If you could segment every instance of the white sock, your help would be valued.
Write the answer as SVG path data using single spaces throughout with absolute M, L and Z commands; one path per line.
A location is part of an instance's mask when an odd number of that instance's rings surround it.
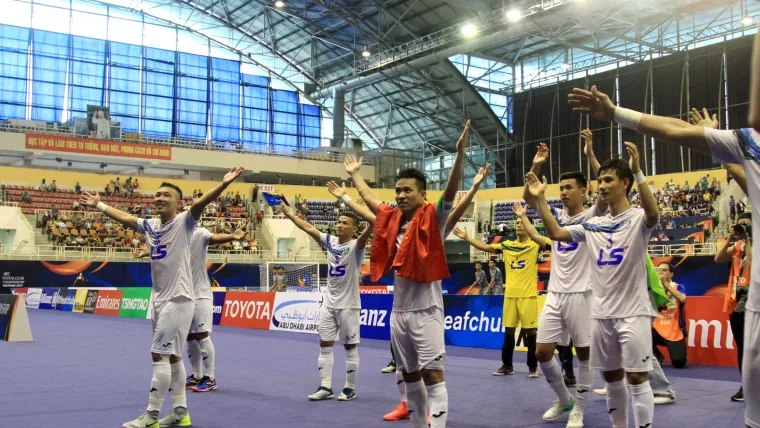
M 426 386 L 430 410 L 431 420 L 431 428 L 445 428 L 448 415 L 448 395 L 445 381 L 437 384 Z
M 187 347 L 188 357 L 191 364 L 192 374 L 196 380 L 200 380 L 203 375 L 203 362 L 201 353 L 201 348 L 197 340 L 188 340 Z
M 171 381 L 169 389 L 170 395 L 174 408 L 180 407 L 187 408 L 185 383 L 186 379 L 186 372 L 184 364 L 182 361 L 171 365 Z
M 157 362 L 153 362 L 153 375 L 150 388 L 148 411 L 152 411 L 159 412 L 162 406 L 166 394 L 170 387 L 171 381 L 171 373 L 172 369 L 168 359 L 168 357 Z M 184 383 L 182 388 L 184 391 Z
M 355 389 L 355 385 L 358 372 L 359 362 L 358 347 L 354 347 L 354 348 L 346 350 L 346 381 L 345 388 Z
M 577 379 L 576 392 L 576 403 L 574 409 L 578 411 L 583 412 L 585 408 L 587 399 L 591 389 L 591 385 L 593 378 L 593 373 L 590 368 L 589 360 L 578 360 L 578 367 L 576 381 Z
M 320 347 L 320 354 L 318 360 L 318 364 L 321 386 L 326 388 L 331 389 L 331 380 L 332 370 L 334 362 L 333 351 L 333 347 L 331 346 L 329 347 Z
M 201 350 L 202 360 L 206 376 L 213 380 L 215 379 L 215 349 L 210 337 L 206 337 L 198 342 Z
M 414 428 L 427 428 L 427 391 L 421 379 L 419 381 L 411 383 L 406 382 L 407 388 L 407 396 L 408 398 L 407 405 L 412 423 Z
M 649 382 L 648 381 L 641 384 L 628 386 L 630 391 L 635 424 L 638 427 L 649 427 L 653 424 L 654 401 L 654 396 Z
M 607 383 L 607 390 L 606 401 L 608 409 L 609 418 L 613 428 L 628 428 L 628 391 L 626 385 L 625 380 L 621 380 L 615 382 Z
M 403 378 L 403 375 L 401 370 L 397 369 L 396 372 L 396 380 L 400 395 L 400 401 L 403 402 L 407 402 L 407 395 L 406 384 Z
M 543 362 L 539 362 L 539 365 L 548 383 L 557 396 L 561 404 L 566 405 L 570 403 L 573 398 L 564 382 L 561 368 L 556 359 L 553 356 L 549 361 Z

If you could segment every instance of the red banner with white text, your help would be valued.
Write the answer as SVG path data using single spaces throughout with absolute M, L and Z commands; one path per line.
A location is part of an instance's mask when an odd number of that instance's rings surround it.
M 123 157 L 148 159 L 171 160 L 171 147 L 137 143 L 132 143 L 84 138 L 80 138 L 58 135 L 26 134 L 26 148 L 51 151 Z

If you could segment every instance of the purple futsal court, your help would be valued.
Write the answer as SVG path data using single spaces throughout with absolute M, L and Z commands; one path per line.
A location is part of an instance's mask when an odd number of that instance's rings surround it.
M 72 427 L 115 428 L 139 415 L 147 405 L 151 368 L 149 350 L 151 342 L 150 321 L 32 310 L 30 316 L 35 343 L 0 343 L 0 361 L 5 389 L 0 395 L 0 427 Z M 345 427 L 378 428 L 411 427 L 410 421 L 383 422 L 381 417 L 399 402 L 394 376 L 379 371 L 389 360 L 388 342 L 365 340 L 360 347 L 361 362 L 357 384 L 357 400 L 349 402 L 309 402 L 306 397 L 319 385 L 316 363 L 318 353 L 316 335 L 215 327 L 214 334 L 219 390 L 211 393 L 188 393 L 188 404 L 194 427 Z M 564 426 L 564 422 L 552 424 L 544 423 L 540 417 L 551 405 L 553 397 L 543 378 L 528 379 L 526 366 L 518 363 L 516 376 L 495 377 L 490 374 L 499 364 L 499 351 L 449 347 L 446 363 L 446 377 L 450 400 L 449 426 L 462 428 Z M 743 426 L 743 403 L 731 403 L 729 398 L 739 387 L 738 370 L 715 367 L 693 367 L 683 370 L 665 367 L 679 399 L 676 404 L 655 407 L 655 426 L 706 428 Z M 609 427 L 604 398 L 592 394 L 586 413 L 585 427 Z M 336 395 L 343 385 L 345 357 L 341 347 L 336 347 L 333 382 Z M 516 353 L 516 361 L 524 361 L 524 353 Z M 163 411 L 171 408 L 168 396 Z

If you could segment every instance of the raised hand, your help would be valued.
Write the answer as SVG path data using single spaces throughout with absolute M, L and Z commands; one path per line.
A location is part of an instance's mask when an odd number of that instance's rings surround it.
M 574 88 L 572 93 L 568 95 L 568 102 L 573 108 L 573 112 L 585 113 L 600 120 L 612 122 L 614 119 L 615 106 L 607 95 L 599 91 L 596 86 L 592 86 L 591 91 L 578 88 Z
M 585 129 L 580 132 L 585 142 L 584 148 L 584 152 L 587 157 L 591 158 L 595 156 L 593 150 L 593 132 L 589 129 Z
M 543 181 L 540 181 L 534 173 L 530 172 L 526 176 L 526 182 L 528 185 L 528 189 L 530 193 L 533 197 L 540 197 L 544 195 L 547 188 L 547 181 L 545 176 L 543 177 Z
M 78 198 L 80 203 L 91 208 L 96 208 L 97 204 L 101 201 L 101 196 L 96 192 L 86 192 Z
M 363 157 L 357 159 L 355 155 L 351 154 L 347 154 L 344 160 L 344 164 L 346 172 L 350 175 L 355 173 L 359 171 L 361 167 L 363 161 Z
M 149 253 L 148 252 L 146 248 L 135 248 L 132 253 L 134 259 L 135 258 L 140 258 L 147 257 Z
M 516 202 L 513 207 L 513 210 L 516 215 L 521 218 L 527 215 L 527 210 L 525 206 L 521 203 L 520 202 Z
M 696 126 L 707 128 L 712 128 L 717 129 L 719 126 L 719 122 L 716 113 L 711 118 L 706 108 L 703 108 L 703 116 L 697 109 L 693 108 L 690 112 L 690 123 Z
M 544 143 L 540 143 L 538 147 L 537 145 L 538 150 L 533 160 L 533 165 L 541 165 L 547 162 L 549 155 L 549 150 L 548 146 Z
M 356 203 L 361 206 L 366 206 L 366 204 L 363 199 L 359 198 L 355 200 Z
M 287 204 L 280 204 L 280 209 L 283 215 L 287 216 L 285 217 L 290 217 L 292 214 L 289 206 L 285 205 Z
M 244 238 L 245 236 L 245 231 L 242 229 L 237 229 L 232 235 L 235 240 L 240 240 Z
M 331 181 L 327 183 L 328 190 L 331 194 L 337 198 L 342 198 L 346 193 L 345 183 L 343 183 L 340 187 L 335 181 Z
M 243 173 L 244 169 L 241 165 L 240 167 L 234 167 L 226 174 L 225 175 L 223 179 L 223 182 L 228 185 L 234 181 Z
M 455 227 L 452 231 L 452 233 L 456 236 L 461 239 L 466 239 L 468 236 L 467 232 L 458 228 L 459 227 Z
M 487 162 L 484 167 L 480 168 L 477 174 L 474 178 L 473 184 L 479 186 L 486 178 L 487 177 L 490 170 L 490 163 Z
M 465 151 L 467 144 L 470 130 L 471 122 L 472 121 L 468 120 L 462 133 L 457 143 L 456 147 L 458 152 L 463 153 Z
M 636 174 L 641 171 L 640 162 L 640 156 L 636 145 L 630 142 L 624 142 L 627 151 L 630 157 L 629 160 L 629 165 L 633 173 Z

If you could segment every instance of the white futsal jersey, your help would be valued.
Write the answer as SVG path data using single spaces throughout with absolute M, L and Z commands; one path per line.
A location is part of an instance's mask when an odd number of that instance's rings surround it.
M 358 249 L 357 240 L 351 240 L 343 244 L 338 243 L 340 238 L 320 232 L 320 243 L 328 252 L 328 271 L 327 288 L 323 293 L 323 305 L 328 308 L 341 309 L 361 309 L 359 284 L 361 273 L 361 266 L 364 256 L 364 248 Z
M 704 128 L 705 136 L 713 156 L 713 161 L 721 163 L 734 163 L 742 165 L 745 170 L 747 178 L 748 195 L 750 200 L 755 202 L 760 201 L 760 154 L 760 147 L 758 143 L 760 139 L 760 134 L 752 129 L 726 130 L 718 130 L 710 128 Z M 760 276 L 760 263 L 752 261 L 750 280 L 750 290 L 745 309 L 755 312 L 760 312 Z M 760 225 L 760 209 L 752 209 L 752 222 Z M 760 226 L 752 230 L 752 241 L 759 242 L 755 238 L 760 239 Z
M 199 227 L 194 230 L 192 235 L 190 248 L 191 252 L 191 262 L 195 299 L 213 299 L 213 293 L 211 289 L 210 283 L 206 266 L 207 252 L 210 238 L 213 234 L 205 228 Z
M 584 292 L 590 289 L 591 273 L 589 266 L 589 258 L 585 243 L 577 242 L 565 242 L 552 240 L 551 270 L 548 291 L 559 293 L 565 293 Z M 582 224 L 592 218 L 603 214 L 596 205 L 573 216 L 569 216 L 567 209 L 552 208 L 553 215 L 562 227 Z
M 592 302 L 591 317 L 598 319 L 623 318 L 635 316 L 649 316 L 656 317 L 649 295 L 646 265 L 646 254 L 649 237 L 656 226 L 650 227 L 646 226 L 644 210 L 639 208 L 632 208 L 614 217 L 609 214 L 592 218 L 580 225 L 566 226 L 574 242 L 585 242 L 591 266 L 587 265 L 590 272 L 592 289 Z
M 164 224 L 157 218 L 145 219 L 137 218 L 137 232 L 145 236 L 151 259 L 152 299 L 155 302 L 167 301 L 179 297 L 184 297 L 192 300 L 194 297 L 193 282 L 190 259 L 190 246 L 192 234 L 197 222 L 188 210 L 178 214 L 175 218 Z

